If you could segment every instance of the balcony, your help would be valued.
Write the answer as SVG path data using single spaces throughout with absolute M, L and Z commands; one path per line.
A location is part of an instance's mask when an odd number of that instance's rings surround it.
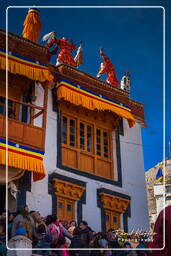
M 8 140 L 17 144 L 21 144 L 24 146 L 29 146 L 29 147 L 44 151 L 45 135 L 46 113 L 46 106 L 41 107 L 36 105 L 18 101 L 13 99 L 8 99 Z M 0 96 L 0 136 L 2 139 L 6 139 L 6 117 L 5 112 L 6 114 L 5 98 Z

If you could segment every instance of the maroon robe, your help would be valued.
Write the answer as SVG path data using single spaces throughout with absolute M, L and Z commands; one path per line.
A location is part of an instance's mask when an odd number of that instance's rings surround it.
M 171 256 L 171 205 L 170 205 L 165 208 L 165 214 L 164 216 L 164 211 L 161 211 L 156 221 L 154 229 L 154 233 L 156 233 L 156 235 L 154 235 L 154 240 L 152 244 L 152 248 L 160 248 L 164 247 L 163 240 L 164 239 L 163 234 L 164 229 L 163 225 L 163 221 L 165 221 L 165 248 L 162 250 L 157 250 L 152 252 L 152 256 Z

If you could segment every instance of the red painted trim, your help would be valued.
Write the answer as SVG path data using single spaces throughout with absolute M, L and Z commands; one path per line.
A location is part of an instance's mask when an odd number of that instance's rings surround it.
M 42 158 L 37 156 L 22 152 L 13 150 L 13 149 L 8 148 L 8 152 L 9 151 L 19 154 L 27 156 L 41 160 L 44 158 L 42 156 Z M 0 146 L 0 149 L 6 150 L 6 148 L 2 146 Z

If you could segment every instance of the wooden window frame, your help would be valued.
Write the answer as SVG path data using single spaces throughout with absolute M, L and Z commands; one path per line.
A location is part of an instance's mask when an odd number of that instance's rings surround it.
M 71 214 L 71 220 L 75 219 L 76 215 L 75 213 L 76 209 L 76 202 L 80 200 L 85 190 L 85 187 L 66 181 L 55 178 L 52 179 L 54 191 L 57 197 L 57 202 L 56 200 L 57 206 L 57 216 L 62 217 L 59 215 L 62 215 L 63 221 L 67 220 L 64 218 L 68 217 L 67 211 L 68 213 L 70 212 Z M 63 208 L 58 208 L 58 204 L 59 202 L 63 202 Z M 67 205 L 70 204 L 72 208 L 71 211 L 71 212 L 67 210 Z M 62 209 L 62 214 L 60 214 L 58 209 Z
M 80 121 L 77 125 L 78 125 L 78 134 L 76 134 L 76 137 L 79 136 L 78 145 L 80 150 L 85 150 L 86 152 L 86 127 L 85 123 Z M 81 138 L 83 138 L 84 142 L 82 145 L 81 141 Z M 83 136 L 81 136 L 81 130 L 83 131 Z M 83 123 L 83 129 L 81 129 L 81 123 L 82 125 Z M 81 144 L 83 147 L 84 148 L 81 148 Z
M 100 195 L 100 200 L 106 216 L 107 214 L 109 217 L 109 222 L 105 217 L 105 221 L 106 229 L 112 228 L 116 229 L 120 228 L 121 224 L 121 218 L 122 214 L 126 211 L 130 203 L 130 200 L 119 196 L 110 194 L 103 192 L 102 192 L 98 195 Z M 115 224 L 114 220 L 114 216 L 115 217 L 117 218 L 117 222 Z
M 63 137 L 62 139 L 62 143 L 61 147 L 67 149 L 72 150 L 76 152 L 77 158 L 76 156 L 77 162 L 75 163 L 75 167 L 69 165 L 65 163 L 63 164 L 66 166 L 74 168 L 84 172 L 88 172 L 86 171 L 81 169 L 80 166 L 80 154 L 90 156 L 93 158 L 93 163 L 94 167 L 92 172 L 91 173 L 105 178 L 114 179 L 114 174 L 113 153 L 113 144 L 112 135 L 113 129 L 111 128 L 105 127 L 107 126 L 100 123 L 93 122 L 92 120 L 86 120 L 81 116 L 77 115 L 77 113 L 65 112 L 67 111 L 63 110 L 61 112 L 62 121 L 64 116 L 65 117 L 67 118 L 67 144 L 63 144 Z M 73 120 L 74 118 L 76 127 L 75 132 L 76 132 L 75 137 L 75 146 L 70 146 L 69 144 L 69 140 L 68 138 L 70 137 L 69 130 L 69 123 L 72 118 Z M 98 161 L 102 161 L 108 165 L 110 165 L 110 172 L 105 175 L 100 175 L 97 167 L 97 163 Z M 97 155 L 96 142 L 96 129 L 99 129 L 101 132 L 101 156 Z M 88 152 L 87 130 L 88 126 L 92 126 L 92 152 Z M 80 149 L 80 124 L 83 123 L 84 125 L 84 149 Z M 108 135 L 108 157 L 104 157 L 104 139 L 103 135 L 105 131 Z M 63 132 L 63 130 L 62 129 L 61 132 L 61 136 Z
M 120 228 L 121 226 L 121 213 L 118 213 L 118 212 L 107 209 L 105 209 L 105 221 L 106 231 L 107 231 L 112 228 L 115 229 L 115 230 Z M 115 222 L 114 223 L 114 219 L 115 217 L 117 221 Z M 106 216 L 110 217 L 109 218 L 107 221 Z
M 63 215 L 63 217 L 62 218 L 58 217 L 60 218 L 59 221 L 70 221 L 75 220 L 75 200 L 73 199 L 69 199 L 62 196 L 57 196 L 57 215 L 59 214 L 58 209 L 62 209 Z M 71 219 L 67 219 L 67 205 L 70 204 L 71 206 L 71 217 L 72 215 Z M 62 202 L 62 208 L 59 208 L 58 205 L 60 203 Z

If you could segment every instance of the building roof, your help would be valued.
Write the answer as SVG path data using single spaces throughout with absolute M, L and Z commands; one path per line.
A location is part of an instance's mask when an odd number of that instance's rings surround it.
M 124 104 L 131 108 L 131 111 L 137 122 L 141 124 L 143 127 L 147 127 L 145 122 L 144 109 L 144 105 L 136 101 L 129 98 L 129 94 L 121 89 L 113 86 L 90 75 L 85 72 L 71 66 L 61 64 L 63 65 L 55 66 L 50 64 L 48 60 L 49 55 L 48 52 L 48 48 L 39 44 L 33 42 L 20 36 L 16 35 L 12 33 L 8 33 L 8 51 L 33 60 L 48 65 L 50 70 L 54 77 L 54 83 L 56 83 L 62 78 L 70 81 L 79 85 L 83 86 L 87 89 L 97 93 L 117 102 Z M 0 29 L 0 48 L 5 50 L 6 46 L 6 31 Z
M 20 55 L 24 57 L 33 59 L 33 60 L 41 62 L 45 64 L 47 64 L 49 63 L 48 58 L 48 51 L 47 47 L 44 46 L 33 42 L 20 36 L 16 35 L 12 33 L 8 32 L 8 51 Z M 6 47 L 6 31 L 0 29 L 0 47 L 1 49 L 5 49 Z

